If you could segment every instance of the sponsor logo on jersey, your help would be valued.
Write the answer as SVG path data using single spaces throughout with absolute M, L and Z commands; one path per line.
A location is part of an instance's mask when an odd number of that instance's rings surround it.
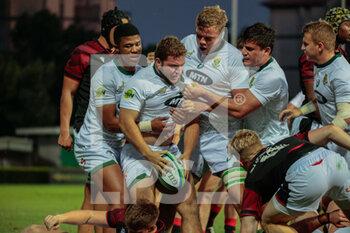
M 167 106 L 174 107 L 178 107 L 183 100 L 185 99 L 183 99 L 183 95 L 180 91 L 177 95 L 177 96 L 174 97 L 167 100 L 166 100 L 164 104 Z
M 126 99 L 135 97 L 134 96 L 134 94 L 132 89 L 127 90 L 124 94 L 124 98 Z
M 220 66 L 221 58 L 215 58 L 212 64 L 212 65 L 214 68 L 218 68 Z
M 203 73 L 199 71 L 195 70 L 187 70 L 186 72 L 186 76 L 196 82 L 202 85 L 210 85 L 214 82 L 213 81 L 210 77 Z
M 200 69 L 204 67 L 204 65 L 205 64 L 201 63 L 199 65 L 198 63 L 197 69 Z
M 106 91 L 104 87 L 99 87 L 96 91 L 96 97 L 106 96 L 105 95 Z
M 267 148 L 263 153 L 258 156 L 254 163 L 253 165 L 252 163 L 252 167 L 249 172 L 250 173 L 252 173 L 254 169 L 258 163 L 262 163 L 274 156 L 283 149 L 289 146 L 289 144 L 280 144 L 278 145 L 272 146 Z
M 325 86 L 328 82 L 328 78 L 327 80 L 328 75 L 326 73 L 323 79 L 323 83 Z
M 255 79 L 255 77 L 254 75 L 250 81 L 249 86 L 250 87 L 252 87 L 253 83 Z

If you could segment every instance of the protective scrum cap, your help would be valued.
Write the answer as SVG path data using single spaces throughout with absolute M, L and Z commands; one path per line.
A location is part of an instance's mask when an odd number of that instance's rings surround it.
M 115 7 L 114 10 L 111 10 L 104 13 L 103 16 L 101 23 L 101 35 L 104 36 L 108 43 L 110 44 L 110 37 L 109 39 L 110 30 L 115 26 L 117 26 L 123 23 L 122 20 L 122 19 L 126 19 L 129 21 L 130 21 L 130 17 L 125 13 L 122 11 L 118 10 L 118 7 Z
M 335 7 L 327 11 L 325 19 L 325 21 L 332 25 L 333 29 L 336 34 L 338 34 L 339 28 L 342 22 L 343 23 L 345 21 L 349 21 L 350 19 L 350 12 L 348 9 L 340 7 Z

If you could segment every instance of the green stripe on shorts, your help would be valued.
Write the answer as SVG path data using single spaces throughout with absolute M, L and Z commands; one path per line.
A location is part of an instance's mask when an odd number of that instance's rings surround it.
M 98 171 L 99 171 L 99 170 L 111 165 L 116 164 L 117 163 L 113 160 L 111 160 L 109 161 L 104 163 L 97 166 L 90 171 L 89 174 L 91 177 Z
M 147 177 L 147 175 L 148 174 L 144 173 L 138 176 L 132 181 L 130 185 L 128 185 L 128 189 L 129 189 L 135 184 L 139 181 Z

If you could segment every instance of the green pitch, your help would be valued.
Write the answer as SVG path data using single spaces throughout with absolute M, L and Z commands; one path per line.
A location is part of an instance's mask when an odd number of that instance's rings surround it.
M 0 233 L 15 233 L 19 232 L 29 225 L 34 224 L 42 225 L 45 217 L 49 214 L 57 214 L 80 208 L 83 198 L 83 185 L 0 185 Z M 214 228 L 216 233 L 224 233 L 223 225 L 224 223 L 223 210 L 215 220 Z M 77 227 L 65 224 L 61 225 L 61 229 L 73 233 L 77 232 Z

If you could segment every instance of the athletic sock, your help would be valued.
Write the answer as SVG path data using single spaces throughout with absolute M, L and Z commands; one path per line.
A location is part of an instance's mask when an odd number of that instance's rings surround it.
M 172 232 L 173 233 L 181 233 L 181 218 L 175 218 L 174 221 Z
M 221 210 L 223 206 L 223 205 L 212 204 L 211 207 L 211 209 L 209 217 L 206 228 L 212 227 L 215 219 L 218 214 Z
M 232 218 L 225 218 L 225 223 L 224 230 L 225 228 L 225 233 L 234 233 L 236 228 L 237 220 L 238 219 Z

